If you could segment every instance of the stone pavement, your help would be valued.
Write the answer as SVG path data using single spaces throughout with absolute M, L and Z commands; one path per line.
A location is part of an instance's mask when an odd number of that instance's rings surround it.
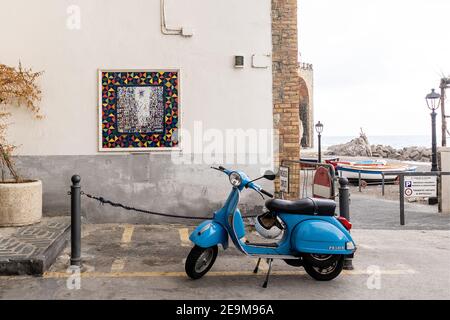
M 361 229 L 405 230 L 450 230 L 450 215 L 438 213 L 437 205 L 433 206 L 423 204 L 411 203 L 405 202 L 405 226 L 400 226 L 400 209 L 398 200 L 386 200 L 367 195 L 361 194 L 357 192 L 351 192 L 350 216 L 351 220 L 355 227 Z
M 35 275 L 42 275 L 53 263 L 61 252 L 66 246 L 68 235 L 70 228 L 70 219 L 66 217 L 58 217 L 56 218 L 44 218 L 40 223 L 29 226 L 10 228 L 0 228 L 0 275 L 26 274 Z
M 69 268 L 70 247 L 66 248 L 53 265 L 42 277 L 16 276 L 0 276 L 0 299 L 320 299 L 450 299 L 450 238 L 449 217 L 437 213 L 435 207 L 415 204 L 407 204 L 405 228 L 399 225 L 398 214 L 398 202 L 373 198 L 353 193 L 351 212 L 354 227 L 352 234 L 358 246 L 354 261 L 355 270 L 347 271 L 331 282 L 320 283 L 313 280 L 300 268 L 291 267 L 282 261 L 275 261 L 272 275 L 268 290 L 261 288 L 267 266 L 264 262 L 258 275 L 251 273 L 257 260 L 243 255 L 233 247 L 225 251 L 221 249 L 215 265 L 205 277 L 197 281 L 189 280 L 184 271 L 185 260 L 192 246 L 188 238 L 195 225 L 166 224 L 162 225 L 83 224 L 82 237 L 82 251 L 83 267 L 80 275 Z M 252 231 L 250 237 L 258 236 Z
M 42 277 L 16 276 L 0 276 L 0 299 L 257 299 L 441 299 L 450 299 L 450 232 L 446 230 L 377 230 L 357 229 L 352 232 L 358 247 L 354 261 L 355 271 L 346 271 L 333 281 L 323 283 L 312 280 L 301 268 L 292 267 L 281 261 L 274 261 L 273 273 L 267 290 L 261 287 L 267 267 L 264 263 L 258 276 L 251 273 L 257 260 L 244 256 L 233 247 L 225 251 L 220 249 L 215 265 L 205 277 L 195 281 L 188 278 L 184 271 L 184 262 L 192 246 L 187 237 L 194 227 L 182 225 L 134 225 L 112 224 L 84 224 L 82 248 L 83 266 L 80 276 L 69 269 L 69 249 L 67 248 L 52 267 Z

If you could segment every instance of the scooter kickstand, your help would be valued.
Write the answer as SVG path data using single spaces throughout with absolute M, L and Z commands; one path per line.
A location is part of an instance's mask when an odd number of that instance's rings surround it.
M 269 266 L 265 281 L 263 285 L 263 288 L 267 288 L 270 274 L 272 267 L 272 263 L 273 259 L 266 259 L 268 260 L 268 264 Z
M 261 258 L 259 258 L 257 262 L 256 266 L 253 272 L 255 274 L 257 274 L 259 269 L 260 261 L 261 263 Z

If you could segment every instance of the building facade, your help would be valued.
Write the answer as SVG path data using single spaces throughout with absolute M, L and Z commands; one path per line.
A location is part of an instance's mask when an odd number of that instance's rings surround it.
M 9 131 L 9 140 L 19 146 L 16 162 L 24 176 L 42 180 L 44 191 L 44 214 L 49 215 L 68 214 L 70 177 L 79 173 L 83 191 L 140 208 L 184 215 L 210 216 L 225 200 L 230 188 L 227 178 L 209 168 L 213 164 L 242 170 L 252 177 L 258 176 L 266 169 L 276 169 L 282 159 L 298 160 L 300 151 L 299 88 L 297 28 L 297 0 L 191 0 L 137 0 L 125 1 L 111 0 L 37 1 L 17 0 L 2 2 L 0 13 L 0 30 L 2 41 L 0 63 L 15 66 L 20 60 L 22 65 L 44 73 L 40 80 L 44 119 L 37 121 L 21 108 L 11 108 L 14 122 Z M 92 222 L 156 222 L 158 218 L 100 206 L 96 202 L 83 198 L 83 212 Z M 109 93 L 117 82 L 117 88 L 127 87 L 128 80 L 137 87 L 146 84 L 162 83 L 170 96 L 160 96 L 158 91 L 134 90 L 123 93 L 118 130 L 104 119 L 118 116 L 108 108 L 116 109 L 110 94 L 121 100 L 119 90 Z M 149 105 L 171 104 L 173 113 L 163 117 L 164 127 L 170 129 L 163 140 L 150 141 L 159 133 L 148 134 L 148 128 L 158 129 L 163 127 L 148 117 L 138 114 Z M 264 203 L 258 194 L 243 192 L 242 211 L 261 210 Z M 293 168 L 290 198 L 298 196 L 298 176 Z M 279 183 L 261 182 L 269 190 L 277 189 Z M 134 130 L 132 141 L 125 136 Z

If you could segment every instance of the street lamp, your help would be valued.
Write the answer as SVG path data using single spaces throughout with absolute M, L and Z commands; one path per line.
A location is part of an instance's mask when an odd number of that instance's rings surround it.
M 321 163 L 321 135 L 323 131 L 323 125 L 320 121 L 315 125 L 315 129 L 318 135 L 318 163 Z
M 437 157 L 436 126 L 436 118 L 437 114 L 436 111 L 439 107 L 440 98 L 441 98 L 440 94 L 436 93 L 434 88 L 426 97 L 426 101 L 428 108 L 432 111 L 431 115 L 432 121 L 432 166 L 431 171 L 433 172 L 438 171 L 437 161 Z M 433 198 L 429 198 L 428 203 L 431 205 L 437 204 L 439 200 L 435 197 L 431 197 Z
M 432 123 L 432 166 L 431 171 L 438 171 L 437 160 L 437 155 L 436 122 L 436 118 L 437 114 L 436 111 L 439 107 L 440 98 L 441 96 L 436 91 L 435 93 L 435 89 L 432 89 L 431 93 L 429 93 L 426 97 L 426 101 L 428 108 L 432 111 L 431 115 Z

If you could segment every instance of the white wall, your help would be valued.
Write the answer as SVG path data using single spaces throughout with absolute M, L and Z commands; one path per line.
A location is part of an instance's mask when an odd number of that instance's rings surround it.
M 165 36 L 160 33 L 160 0 L 38 0 L 0 0 L 0 63 L 17 66 L 19 59 L 25 67 L 46 71 L 41 80 L 43 95 L 41 106 L 46 117 L 43 121 L 35 121 L 22 109 L 15 109 L 12 120 L 14 124 L 10 131 L 11 141 L 21 146 L 18 152 L 22 155 L 92 155 L 97 153 L 98 140 L 97 131 L 98 69 L 124 69 L 181 68 L 181 95 L 182 125 L 184 129 L 192 130 L 194 121 L 202 119 L 204 128 L 272 128 L 272 75 L 271 66 L 267 69 L 251 69 L 251 55 L 271 53 L 271 0 L 167 0 L 167 22 L 170 27 L 189 26 L 195 30 L 195 37 Z M 69 15 L 66 9 L 71 5 L 78 5 L 81 9 L 81 30 L 70 30 L 65 26 Z M 233 69 L 233 57 L 236 53 L 245 55 L 246 67 L 241 70 Z

